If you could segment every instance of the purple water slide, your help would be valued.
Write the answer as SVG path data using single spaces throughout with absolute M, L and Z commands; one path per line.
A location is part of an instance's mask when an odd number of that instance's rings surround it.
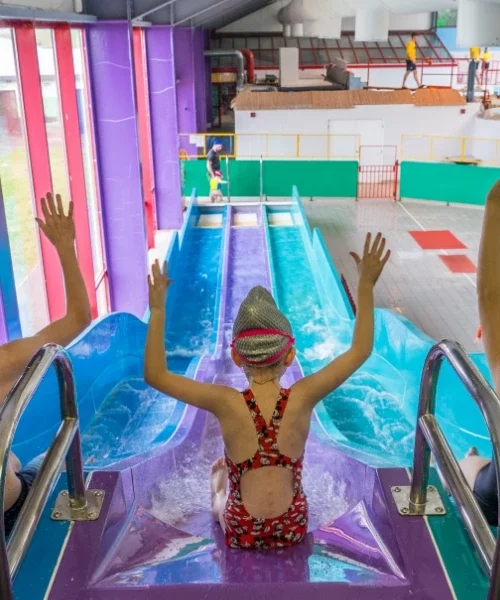
M 302 544 L 292 548 L 266 553 L 232 550 L 225 546 L 220 528 L 211 515 L 208 479 L 211 462 L 221 455 L 222 445 L 218 425 L 213 416 L 190 407 L 185 418 L 192 423 L 187 434 L 179 429 L 163 453 L 138 466 L 121 472 L 97 472 L 92 477 L 91 486 L 107 490 L 102 515 L 99 521 L 74 525 L 49 597 L 53 600 L 72 598 L 80 600 L 157 600 L 165 598 L 223 600 L 264 598 L 366 600 L 452 600 L 452 595 L 424 519 L 400 517 L 391 497 L 391 486 L 409 483 L 404 469 L 376 471 L 319 440 L 319 426 L 315 418 L 307 447 L 305 472 L 315 493 L 310 495 L 310 533 Z M 261 208 L 252 208 L 245 214 L 228 207 L 230 225 L 225 237 L 224 293 L 221 308 L 219 356 L 203 358 L 195 376 L 202 381 L 223 381 L 239 387 L 244 386 L 243 377 L 232 365 L 227 355 L 229 332 L 242 299 L 253 285 L 271 286 Z M 324 482 L 343 484 L 338 492 L 343 507 L 336 518 L 328 519 L 324 516 L 330 500 Z M 237 223 L 256 219 L 257 225 L 240 227 Z
M 155 186 L 158 225 L 159 229 L 179 229 L 182 224 L 182 207 L 179 158 L 177 108 L 174 60 L 174 50 L 173 27 L 167 26 L 155 26 L 147 29 L 146 36 L 151 119 L 152 142 L 153 150 L 155 178 Z
M 87 30 L 89 64 L 93 89 L 98 90 L 93 99 L 94 105 L 96 142 L 99 165 L 99 181 L 105 234 L 107 263 L 110 285 L 111 307 L 113 311 L 124 311 L 142 317 L 147 304 L 147 250 L 137 131 L 137 116 L 135 103 L 130 32 L 128 23 L 101 23 L 89 26 Z

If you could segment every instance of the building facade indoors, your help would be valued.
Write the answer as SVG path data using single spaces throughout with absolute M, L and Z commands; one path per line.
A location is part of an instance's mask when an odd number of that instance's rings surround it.
M 0 599 L 5 600 L 64 600 L 268 598 L 362 600 L 497 600 L 500 596 L 500 554 L 497 545 L 500 443 L 499 323 L 500 273 L 500 4 L 494 0 L 420 0 L 374 0 L 12 0 L 0 3 L 0 487 L 4 516 L 0 538 Z

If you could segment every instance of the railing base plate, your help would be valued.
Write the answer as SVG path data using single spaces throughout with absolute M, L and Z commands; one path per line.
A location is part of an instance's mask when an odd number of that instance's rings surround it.
M 392 495 L 400 515 L 405 516 L 442 516 L 446 515 L 446 510 L 437 489 L 433 486 L 429 486 L 427 490 L 427 501 L 423 512 L 417 511 L 412 507 L 410 505 L 410 486 L 395 486 L 391 488 Z
M 63 490 L 59 495 L 51 515 L 51 519 L 57 521 L 93 521 L 99 518 L 105 495 L 104 490 L 85 490 L 87 505 L 83 508 L 75 508 L 71 505 L 71 501 L 67 491 Z

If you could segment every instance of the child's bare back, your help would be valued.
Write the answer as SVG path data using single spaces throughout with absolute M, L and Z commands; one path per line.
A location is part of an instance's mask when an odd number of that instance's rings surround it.
M 166 291 L 169 285 L 166 269 L 161 273 L 158 263 L 153 266 L 153 273 L 149 281 L 151 317 L 149 323 L 145 359 L 145 379 L 150 385 L 184 402 L 212 412 L 220 422 L 226 455 L 214 463 L 212 470 L 212 511 L 224 531 L 227 545 L 236 548 L 254 548 L 263 549 L 293 545 L 302 541 L 307 532 L 308 506 L 302 483 L 303 458 L 313 410 L 317 403 L 339 386 L 367 360 L 373 347 L 374 311 L 373 289 L 390 255 L 385 249 L 385 241 L 379 233 L 373 244 L 368 233 L 362 258 L 352 253 L 359 270 L 358 313 L 351 348 L 317 372 L 296 382 L 289 391 L 281 388 L 280 379 L 296 357 L 295 342 L 289 321 L 279 310 L 269 292 L 261 287 L 253 288 L 242 304 L 233 328 L 232 361 L 245 372 L 250 387 L 243 392 L 221 385 L 200 383 L 168 371 L 164 346 Z

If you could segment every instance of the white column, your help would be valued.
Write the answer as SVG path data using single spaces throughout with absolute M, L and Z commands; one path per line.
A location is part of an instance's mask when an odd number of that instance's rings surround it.
M 357 9 L 356 13 L 355 32 L 355 40 L 360 42 L 377 41 L 387 41 L 389 33 L 389 19 L 390 15 L 389 11 L 385 10 Z
M 500 3 L 490 0 L 487 2 L 481 2 L 470 0 L 458 0 L 457 43 L 458 47 L 487 46 L 495 46 L 500 44 Z

